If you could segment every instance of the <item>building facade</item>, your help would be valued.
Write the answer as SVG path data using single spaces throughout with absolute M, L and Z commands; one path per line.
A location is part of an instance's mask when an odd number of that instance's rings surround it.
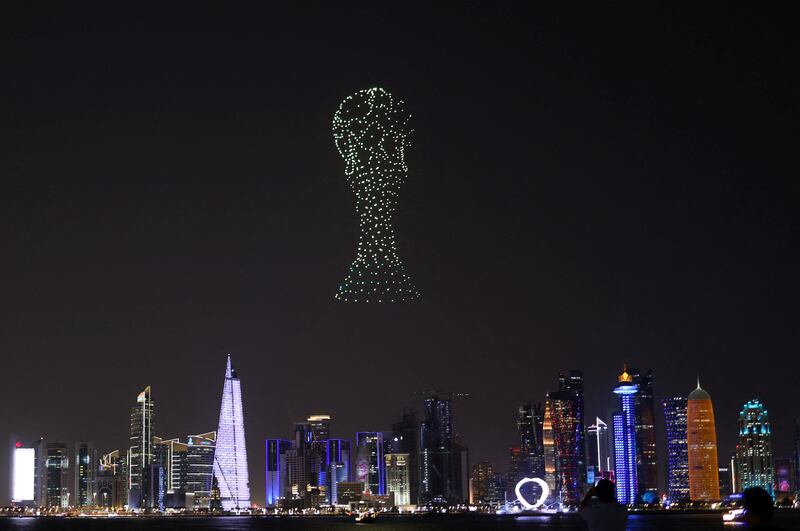
M 670 397 L 662 400 L 666 428 L 667 442 L 667 488 L 669 500 L 673 502 L 684 502 L 690 500 L 689 471 L 687 437 L 687 399 L 683 397 Z
M 249 508 L 251 503 L 247 454 L 245 439 L 244 418 L 240 380 L 231 363 L 230 354 L 227 360 L 221 403 L 213 469 L 213 477 L 219 490 L 220 502 L 223 509 L 236 511 Z
M 154 403 L 152 399 L 150 386 L 147 387 L 137 395 L 136 403 L 131 410 L 130 423 L 130 444 L 127 455 L 128 461 L 128 506 L 132 509 L 149 509 L 155 506 L 151 495 L 153 487 L 152 467 L 154 463 L 153 433 L 154 411 Z
M 437 396 L 433 396 L 426 399 L 424 403 L 424 419 L 420 427 L 420 503 L 445 503 L 456 498 L 453 469 L 457 462 L 453 457 L 454 436 L 453 432 L 452 403 L 450 399 L 441 399 Z
M 587 442 L 588 448 L 587 461 L 593 473 L 591 478 L 587 478 L 589 483 L 593 483 L 602 478 L 608 478 L 608 473 L 611 469 L 611 460 L 609 453 L 608 424 L 596 416 L 595 422 L 587 428 Z
M 774 496 L 775 474 L 771 442 L 771 428 L 767 411 L 759 400 L 755 399 L 744 404 L 739 416 L 739 439 L 736 449 L 736 458 L 737 486 L 743 490 L 753 487 L 762 487 Z
M 710 395 L 701 388 L 698 381 L 698 387 L 690 393 L 687 400 L 687 445 L 689 473 L 690 497 L 692 501 L 714 502 L 720 500 L 720 493 L 718 471 L 718 462 L 717 443 L 713 405 Z
M 67 508 L 71 505 L 70 470 L 70 451 L 66 444 L 55 442 L 51 442 L 46 444 L 46 475 L 45 479 L 46 489 L 45 506 L 52 508 Z
M 655 404 L 653 388 L 654 378 L 651 369 L 642 375 L 638 370 L 633 370 L 633 383 L 637 385 L 638 391 L 634 398 L 636 427 L 637 471 L 638 489 L 640 498 L 649 503 L 658 499 L 658 466 L 655 421 Z
M 74 504 L 77 507 L 90 507 L 95 505 L 95 474 L 98 467 L 97 456 L 93 443 L 89 441 L 80 441 L 75 443 L 74 452 L 74 491 L 75 495 Z
M 618 378 L 618 385 L 614 388 L 614 392 L 620 399 L 620 410 L 613 415 L 615 470 L 617 500 L 624 505 L 635 504 L 638 498 L 638 491 L 636 431 L 635 396 L 638 392 L 638 386 L 633 383 L 633 377 L 628 371 L 626 366 Z
M 566 390 L 561 390 L 547 394 L 547 398 L 550 408 L 555 450 L 555 464 L 557 472 L 557 490 L 562 504 L 569 506 L 576 506 L 580 504 L 584 481 L 581 472 L 581 447 L 585 456 L 585 448 L 583 436 L 583 425 L 581 418 L 580 404 L 576 393 Z
M 416 412 L 413 408 L 405 408 L 402 413 L 400 420 L 392 425 L 391 439 L 385 442 L 387 448 L 386 452 L 408 454 L 409 482 L 410 485 L 409 490 L 410 499 L 412 504 L 417 504 L 419 499 L 419 445 L 420 441 L 419 428 Z
M 356 435 L 356 450 L 355 481 L 365 483 L 365 492 L 375 495 L 381 495 L 385 494 L 385 467 L 383 435 L 381 432 L 358 432 Z
M 544 474 L 544 449 L 542 437 L 544 410 L 541 403 L 533 404 L 528 403 L 519 406 L 517 425 L 520 442 L 520 456 L 519 475 L 526 477 L 537 477 L 542 478 Z
M 485 461 L 473 465 L 470 480 L 470 491 L 469 502 L 473 505 L 482 505 L 491 503 L 489 496 L 489 484 L 490 480 L 495 474 L 494 468 L 491 462 Z
M 385 454 L 386 486 L 387 494 L 393 495 L 395 505 L 400 507 L 411 505 L 410 488 L 409 461 L 409 454 L 394 453 L 390 454 Z

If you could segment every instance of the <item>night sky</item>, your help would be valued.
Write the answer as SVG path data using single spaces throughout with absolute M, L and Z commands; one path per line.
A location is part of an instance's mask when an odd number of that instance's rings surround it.
M 0 351 L 2 356 L 0 478 L 8 478 L 7 435 L 58 440 L 92 439 L 102 452 L 128 446 L 130 408 L 142 387 L 152 385 L 158 434 L 169 438 L 216 429 L 227 352 L 242 379 L 253 501 L 264 503 L 264 438 L 291 435 L 291 423 L 318 412 L 333 415 L 333 435 L 352 439 L 356 430 L 387 430 L 403 409 L 433 388 L 472 394 L 454 405 L 455 427 L 470 447 L 472 462 L 489 459 L 504 470 L 516 433 L 516 407 L 526 401 L 543 401 L 563 369 L 584 369 L 589 419 L 615 406 L 612 390 L 624 362 L 655 372 L 657 397 L 691 392 L 698 372 L 715 403 L 721 462 L 734 450 L 738 410 L 745 401 L 759 396 L 770 410 L 776 456 L 789 455 L 798 408 L 798 180 L 798 47 L 795 20 L 776 6 L 594 4 L 590 7 L 467 2 L 442 5 L 263 2 L 260 8 L 184 5 L 79 7 L 3 6 L 0 21 Z M 423 294 L 420 304 L 348 305 L 332 298 L 355 253 L 358 220 L 331 132 L 332 117 L 343 97 L 378 84 L 406 102 L 415 131 L 395 225 L 401 258 Z M 8 500 L 8 481 L 0 479 L 0 500 Z M 665 433 L 659 406 L 659 438 Z

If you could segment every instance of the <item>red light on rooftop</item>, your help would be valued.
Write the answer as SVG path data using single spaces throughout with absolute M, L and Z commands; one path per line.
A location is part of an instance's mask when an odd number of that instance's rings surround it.
M 19 441 L 18 440 L 15 444 L 16 449 L 17 448 L 21 448 L 22 447 L 22 443 Z

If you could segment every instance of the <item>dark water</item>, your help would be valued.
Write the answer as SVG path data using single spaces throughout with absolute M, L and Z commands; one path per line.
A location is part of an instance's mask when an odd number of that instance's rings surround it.
M 392 531 L 421 530 L 425 531 L 442 530 L 448 531 L 465 530 L 508 530 L 529 529 L 586 530 L 579 516 L 557 518 L 538 516 L 500 517 L 485 515 L 456 515 L 432 517 L 381 517 L 375 524 L 360 524 L 336 518 L 300 518 L 248 517 L 182 518 L 130 518 L 102 519 L 75 518 L 71 519 L 55 518 L 0 518 L 0 530 L 31 531 L 107 531 L 115 530 L 176 531 L 204 530 L 212 531 L 288 530 L 343 530 L 348 529 Z M 688 531 L 745 529 L 739 526 L 723 525 L 720 515 L 630 515 L 627 530 L 675 530 Z M 775 524 L 787 531 L 800 530 L 800 512 L 777 513 Z

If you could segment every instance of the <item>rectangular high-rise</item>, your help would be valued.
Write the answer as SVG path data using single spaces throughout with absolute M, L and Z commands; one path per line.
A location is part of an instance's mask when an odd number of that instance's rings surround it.
M 50 508 L 67 508 L 71 505 L 69 480 L 70 470 L 70 454 L 68 446 L 62 443 L 53 442 L 46 445 L 46 456 L 45 460 L 46 474 L 45 480 L 46 490 L 45 505 Z
M 92 442 L 86 441 L 80 441 L 75 443 L 73 456 L 74 460 L 73 477 L 74 475 L 74 505 L 77 507 L 89 507 L 95 505 L 95 473 L 98 467 L 96 451 Z
M 688 455 L 687 436 L 687 397 L 669 397 L 662 400 L 667 436 L 667 483 L 668 497 L 671 502 L 686 502 L 690 500 Z
M 408 454 L 401 454 L 385 454 L 386 486 L 387 494 L 393 494 L 396 506 L 406 506 L 411 504 L 410 497 L 409 466 L 409 458 Z
M 381 495 L 385 494 L 385 470 L 383 434 L 380 432 L 358 432 L 356 435 L 356 451 L 355 480 L 365 484 L 365 491 L 374 495 Z
M 277 507 L 280 503 L 287 495 L 289 485 L 287 456 L 287 452 L 292 446 L 292 441 L 283 439 L 266 439 L 266 494 L 265 503 L 267 507 Z
M 147 509 L 155 506 L 151 495 L 153 488 L 152 466 L 154 462 L 153 435 L 154 404 L 151 395 L 151 389 L 148 385 L 144 390 L 137 395 L 136 403 L 131 410 L 130 421 L 130 446 L 128 452 L 128 506 L 133 509 Z
M 456 498 L 456 489 L 454 483 L 454 462 L 453 451 L 454 441 L 452 411 L 452 403 L 450 399 L 441 399 L 437 396 L 431 396 L 424 401 L 424 418 L 420 428 L 420 503 L 430 503 L 443 504 Z

